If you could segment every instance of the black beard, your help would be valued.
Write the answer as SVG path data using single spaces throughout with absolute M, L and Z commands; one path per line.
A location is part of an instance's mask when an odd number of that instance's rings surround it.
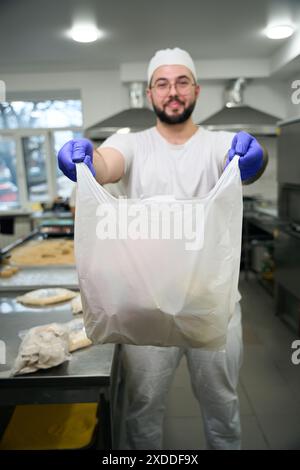
M 189 105 L 182 113 L 178 115 L 172 116 L 167 115 L 164 110 L 158 109 L 152 102 L 153 109 L 156 115 L 159 119 L 161 122 L 172 125 L 176 124 L 180 124 L 186 122 L 190 117 L 193 112 L 195 107 L 196 101 L 195 101 Z

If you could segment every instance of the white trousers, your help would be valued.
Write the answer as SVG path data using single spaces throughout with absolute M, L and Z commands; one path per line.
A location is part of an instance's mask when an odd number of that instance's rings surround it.
M 193 392 L 200 405 L 203 419 L 205 435 L 208 449 L 240 449 L 240 438 L 241 434 L 238 397 L 236 391 L 242 358 L 241 312 L 239 303 L 237 303 L 235 313 L 229 324 L 226 347 L 225 351 L 210 351 L 202 349 L 170 347 L 159 347 L 123 345 L 123 356 L 128 392 L 128 410 L 126 419 L 127 449 L 162 449 L 162 438 L 163 422 L 166 400 L 175 371 L 184 353 L 185 354 L 190 375 Z

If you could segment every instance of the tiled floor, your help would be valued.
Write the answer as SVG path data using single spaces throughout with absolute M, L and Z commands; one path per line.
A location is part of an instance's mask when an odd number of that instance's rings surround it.
M 291 343 L 298 337 L 274 315 L 273 299 L 255 280 L 240 281 L 240 289 L 243 297 L 242 302 L 244 346 L 244 360 L 240 376 L 239 391 L 241 410 L 242 436 L 242 449 L 300 449 L 300 365 L 292 365 L 291 356 L 292 352 Z M 199 407 L 192 393 L 185 360 L 182 361 L 177 371 L 169 396 L 164 427 L 164 449 L 204 449 L 205 445 Z

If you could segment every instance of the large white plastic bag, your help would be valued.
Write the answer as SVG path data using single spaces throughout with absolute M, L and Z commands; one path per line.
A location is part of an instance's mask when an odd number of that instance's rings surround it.
M 83 306 L 85 326 L 88 337 L 94 342 L 107 343 L 120 343 L 142 345 L 204 347 L 208 349 L 222 349 L 226 342 L 226 330 L 236 302 L 240 260 L 242 221 L 242 188 L 237 156 L 227 167 L 214 188 L 204 197 L 191 200 L 177 200 L 181 211 L 185 202 L 204 205 L 204 242 L 201 249 L 186 250 L 186 240 L 120 239 L 110 239 L 100 240 L 97 236 L 97 225 L 99 221 L 97 210 L 100 204 L 110 204 L 115 208 L 119 201 L 101 187 L 84 164 L 77 164 L 78 187 L 76 205 L 75 234 L 75 255 Z M 122 201 L 127 204 L 163 204 L 167 200 L 175 202 L 173 197 L 163 197 L 161 203 L 159 198 Z

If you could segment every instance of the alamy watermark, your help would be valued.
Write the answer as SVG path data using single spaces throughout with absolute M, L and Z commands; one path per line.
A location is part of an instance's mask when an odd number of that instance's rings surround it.
M 291 85 L 291 88 L 295 90 L 295 91 L 292 92 L 291 99 L 292 103 L 296 105 L 299 104 L 300 104 L 300 80 L 294 80 Z
M 4 81 L 2 80 L 0 80 L 0 102 L 5 102 L 6 100 L 6 86 Z
M 291 346 L 291 348 L 295 350 L 292 354 L 291 359 L 292 363 L 295 365 L 299 365 L 300 363 L 300 339 L 296 340 L 294 340 Z
M 184 202 L 149 202 L 145 203 L 128 201 L 125 199 L 119 199 L 115 205 L 104 203 L 98 206 L 96 215 L 99 219 L 96 228 L 96 234 L 99 240 L 112 239 L 119 239 L 144 240 L 149 239 L 156 240 L 163 239 L 184 240 L 186 250 L 199 250 L 203 247 L 204 237 L 204 207 L 202 203 Z

